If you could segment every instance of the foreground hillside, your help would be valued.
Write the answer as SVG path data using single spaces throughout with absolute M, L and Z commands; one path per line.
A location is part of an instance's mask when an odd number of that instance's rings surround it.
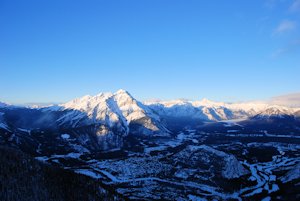
M 123 200 L 118 196 L 115 193 L 112 189 L 103 188 L 100 183 L 92 179 L 82 175 L 76 174 L 70 171 L 40 163 L 36 160 L 25 154 L 20 151 L 10 148 L 4 147 L 0 147 L 0 200 L 5 201 L 38 201 L 43 200 L 60 201 L 85 200 L 89 201 L 100 200 Z

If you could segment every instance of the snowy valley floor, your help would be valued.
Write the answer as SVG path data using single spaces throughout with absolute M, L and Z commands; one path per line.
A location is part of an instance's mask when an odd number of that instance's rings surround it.
M 131 200 L 253 200 L 296 200 L 300 194 L 299 170 L 300 158 L 300 143 L 298 139 L 286 139 L 289 137 L 263 135 L 263 136 L 244 134 L 231 135 L 217 134 L 212 135 L 194 130 L 184 130 L 172 138 L 138 139 L 138 143 L 131 143 L 124 149 L 101 153 L 92 156 L 84 152 L 72 153 L 65 155 L 39 156 L 37 159 L 70 169 L 79 174 L 83 174 L 91 177 L 106 185 L 114 187 L 116 191 Z

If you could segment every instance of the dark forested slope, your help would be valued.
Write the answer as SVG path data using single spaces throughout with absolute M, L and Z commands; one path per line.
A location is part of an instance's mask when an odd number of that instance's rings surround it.
M 40 201 L 38 200 L 68 201 L 83 200 L 87 201 L 102 200 L 122 200 L 113 190 L 102 186 L 101 183 L 85 176 L 76 174 L 70 171 L 65 170 L 47 165 L 39 162 L 20 151 L 6 147 L 0 147 L 0 200 L 5 201 Z

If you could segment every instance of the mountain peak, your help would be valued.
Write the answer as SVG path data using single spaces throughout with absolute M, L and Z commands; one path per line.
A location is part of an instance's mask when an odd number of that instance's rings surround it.
M 221 102 L 215 102 L 210 100 L 206 98 L 201 99 L 203 100 L 198 101 L 194 101 L 193 104 L 194 106 L 198 106 L 199 108 L 199 106 L 212 107 L 221 107 L 225 105 L 225 103 Z
M 131 100 L 129 101 L 135 100 L 131 94 L 127 91 L 123 89 L 121 89 L 119 90 L 112 95 L 114 95 L 116 100 L 121 101 L 127 101 Z
M 115 94 L 129 94 L 129 92 L 123 89 L 119 89 Z
M 214 104 L 215 102 L 210 100 L 206 98 L 204 98 L 201 100 L 199 101 L 202 102 L 204 104 Z

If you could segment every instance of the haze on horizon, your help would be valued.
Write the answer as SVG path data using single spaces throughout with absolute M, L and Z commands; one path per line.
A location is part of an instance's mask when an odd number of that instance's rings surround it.
M 47 102 L 65 102 L 84 95 L 108 91 L 113 92 L 121 88 L 127 90 L 140 100 L 155 98 L 167 100 L 181 98 L 197 100 L 205 97 L 217 101 L 234 101 L 265 100 L 282 95 L 300 92 L 300 0 L 273 0 L 233 1 L 229 4 L 224 0 L 218 2 L 193 0 L 189 1 L 168 0 L 162 1 L 91 1 L 87 2 L 77 1 L 37 1 L 5 0 L 0 2 L 0 74 L 0 101 L 12 103 Z M 278 97 L 272 101 L 295 100 L 294 96 L 288 98 Z

